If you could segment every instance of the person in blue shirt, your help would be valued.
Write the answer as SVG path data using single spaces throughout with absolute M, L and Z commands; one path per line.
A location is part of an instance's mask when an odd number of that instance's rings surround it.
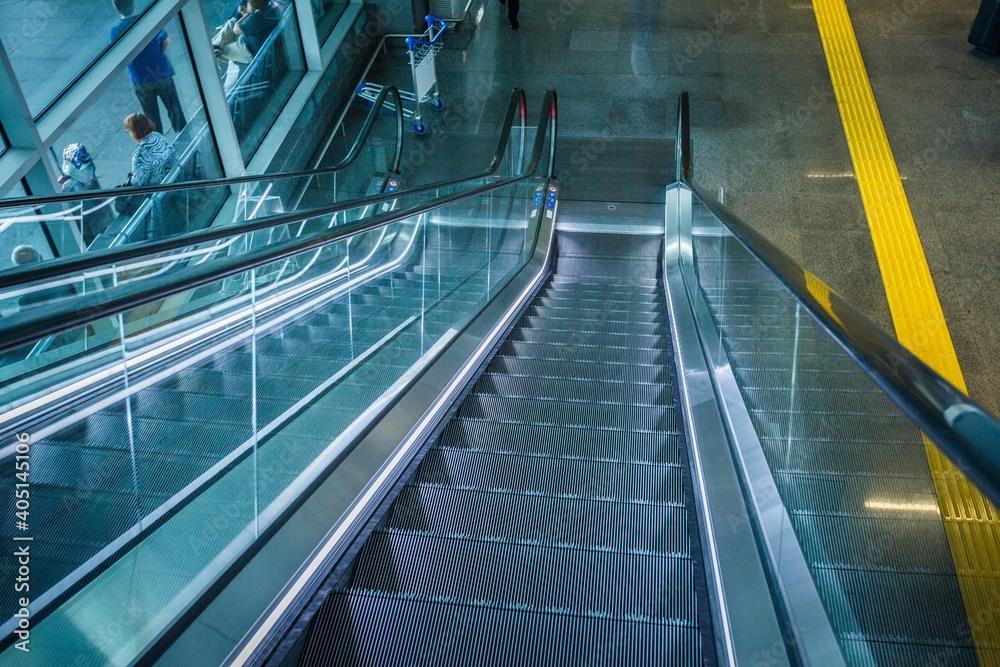
M 153 121 L 158 132 L 164 132 L 158 101 L 162 101 L 175 133 L 180 133 L 186 125 L 186 121 L 173 78 L 175 72 L 165 53 L 170 46 L 170 39 L 166 30 L 161 30 L 150 43 L 146 45 L 128 65 L 128 71 L 137 98 L 145 115 Z M 136 20 L 134 0 L 113 0 L 114 7 L 121 15 L 121 20 L 110 29 L 110 41 L 113 42 Z
M 238 10 L 242 17 L 238 19 L 230 18 L 213 39 L 213 45 L 220 64 L 225 65 L 230 61 L 242 64 L 249 64 L 278 24 L 281 16 L 277 4 L 269 0 L 248 0 L 245 9 L 241 5 Z

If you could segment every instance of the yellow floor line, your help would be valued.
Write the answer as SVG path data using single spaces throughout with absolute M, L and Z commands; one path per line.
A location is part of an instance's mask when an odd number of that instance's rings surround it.
M 902 183 L 897 169 L 844 0 L 812 0 L 830 74 L 898 340 L 963 392 L 967 390 Z M 980 493 L 925 437 L 924 441 L 928 461 L 979 660 L 982 666 L 1000 666 L 1000 524 L 996 510 Z M 927 600 L 929 610 L 935 601 Z

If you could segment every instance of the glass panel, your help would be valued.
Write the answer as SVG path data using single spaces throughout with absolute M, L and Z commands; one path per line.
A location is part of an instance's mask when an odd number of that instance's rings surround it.
M 130 24 L 134 19 L 121 26 L 122 16 L 116 12 L 111 2 L 75 2 L 71 0 L 51 0 L 44 2 L 21 0 L 7 4 L 4 19 L 0 24 L 0 35 L 32 114 L 37 115 L 53 100 L 108 47 L 110 39 L 120 37 L 120 30 Z M 135 0 L 133 14 L 140 14 L 151 4 L 151 0 Z
M 172 19 L 153 47 L 170 59 L 158 61 L 160 69 L 138 65 L 139 58 L 123 69 L 111 85 L 76 121 L 52 148 L 51 157 L 62 175 L 59 186 L 63 192 L 97 190 L 132 182 L 137 185 L 164 183 L 193 179 L 218 178 L 221 172 L 213 137 L 208 127 L 179 18 Z M 61 218 L 47 223 L 62 255 L 120 243 L 122 234 L 134 240 L 159 237 L 209 224 L 227 196 L 221 191 L 193 200 L 189 193 L 120 198 L 113 202 L 94 200 L 36 213 Z M 163 134 L 150 134 L 139 146 L 122 124 L 127 115 L 144 112 L 154 124 L 162 123 Z
M 27 196 L 27 193 L 22 182 L 19 181 L 9 190 L 3 194 L 3 199 L 12 198 L 22 197 Z
M 337 21 L 346 10 L 349 3 L 341 0 L 310 0 L 314 17 L 316 21 L 318 38 L 321 45 L 330 34 Z
M 294 9 L 291 4 L 271 2 L 266 8 L 248 15 L 237 24 L 245 31 L 238 38 L 231 30 L 237 19 L 231 19 L 221 27 L 213 39 L 217 52 L 221 75 L 244 159 L 248 163 L 300 80 L 304 71 L 304 62 Z M 253 25 L 252 32 L 247 26 Z
M 1000 553 L 1000 542 L 987 517 L 997 517 L 996 511 L 970 484 L 956 483 L 959 477 L 915 426 L 789 294 L 702 205 L 695 206 L 694 225 L 704 231 L 693 239 L 698 277 L 778 489 L 849 665 L 978 664 L 992 664 L 996 657 L 985 644 L 992 631 L 969 621 L 983 611 L 977 604 L 1000 596 L 995 562 L 981 556 Z M 978 508 L 967 516 L 962 508 Z
M 0 212 L 0 270 L 14 267 L 14 254 L 16 249 L 22 246 L 27 246 L 34 249 L 39 259 L 43 260 L 53 257 L 52 244 L 52 231 L 47 223 L 32 222 L 28 221 L 16 222 L 23 211 L 16 209 L 9 212 Z M 18 183 L 4 195 L 3 199 L 28 196 L 22 181 Z M 0 302 L 0 315 L 11 312 L 11 304 L 6 302 Z M 28 256 L 22 253 L 22 257 Z
M 72 664 L 73 660 L 129 662 L 207 586 L 268 528 L 373 417 L 373 405 L 398 395 L 412 375 L 468 321 L 525 260 L 526 221 L 535 181 L 361 234 L 125 313 L 119 320 L 94 324 L 105 336 L 99 347 L 47 372 L 53 383 L 75 382 L 72 405 L 35 384 L 35 395 L 51 405 L 26 417 L 8 416 L 14 432 L 28 433 L 32 479 L 32 558 L 34 614 L 53 593 L 86 575 L 89 582 L 31 627 L 31 648 L 39 664 Z M 14 630 L 16 605 L 6 596 L 7 634 Z M 14 647 L 0 654 L 0 666 L 23 661 Z M 0 388 L 0 405 L 10 405 L 18 387 Z M 2 525 L 8 540 L 19 530 L 7 519 Z M 13 486 L 14 466 L 2 472 Z

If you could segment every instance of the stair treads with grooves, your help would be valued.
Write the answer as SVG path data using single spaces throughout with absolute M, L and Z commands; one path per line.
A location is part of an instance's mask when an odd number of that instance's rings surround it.
M 658 407 L 591 404 L 554 400 L 511 398 L 486 394 L 472 394 L 463 403 L 459 413 L 459 417 L 531 424 L 549 424 L 636 431 L 663 431 L 672 432 L 676 430 L 674 407 Z
M 812 438 L 805 440 L 798 438 L 790 440 L 781 436 L 760 438 L 767 461 L 772 470 L 825 474 L 877 474 L 883 476 L 921 477 L 927 475 L 928 470 L 923 443 L 917 442 L 899 443 L 881 442 L 877 448 L 867 441 L 852 441 L 834 437 L 823 440 Z
M 643 303 L 636 303 L 607 299 L 600 300 L 592 299 L 555 298 L 551 296 L 540 295 L 532 304 L 542 308 L 550 308 L 556 310 L 570 310 L 594 313 L 612 313 L 617 312 L 640 313 L 647 313 L 654 314 L 659 312 L 659 304 L 655 302 Z
M 379 596 L 335 593 L 328 598 L 317 615 L 316 623 L 324 632 L 312 634 L 299 662 L 300 667 L 390 667 L 417 665 L 474 665 L 482 667 L 541 665 L 576 667 L 583 665 L 640 665 L 658 667 L 702 664 L 701 639 L 698 629 L 674 624 L 631 622 L 626 624 L 611 619 L 555 614 Z
M 641 312 L 625 310 L 609 311 L 587 311 L 570 308 L 563 308 L 533 304 L 529 308 L 526 314 L 529 316 L 555 320 L 568 320 L 574 322 L 588 322 L 592 321 L 649 324 L 654 324 L 666 328 L 664 316 L 661 312 Z
M 864 516 L 899 516 L 900 512 L 896 505 L 913 505 L 918 507 L 937 508 L 937 499 L 926 475 L 922 478 L 884 477 L 878 474 L 850 475 L 792 473 L 775 470 L 774 477 L 789 512 L 803 511 L 822 514 Z M 879 503 L 884 503 L 889 506 L 880 509 Z
M 688 558 L 690 549 L 686 508 L 660 504 L 631 503 L 450 488 L 446 487 L 408 485 L 401 491 L 388 516 L 386 529 L 517 543 L 567 546 L 621 552 L 668 554 Z
M 584 256 L 559 256 L 557 260 L 557 271 L 561 274 L 569 276 L 576 275 L 590 277 L 606 277 L 610 279 L 656 279 L 659 264 L 655 261 L 636 261 L 636 258 L 627 257 L 623 258 L 599 258 Z
M 544 288 L 537 298 L 546 302 L 558 303 L 586 310 L 592 309 L 601 310 L 609 307 L 647 311 L 659 308 L 663 297 L 655 292 L 640 294 L 620 292 L 606 292 L 598 290 L 573 290 Z
M 513 331 L 508 340 L 515 341 L 563 345 L 572 347 L 581 346 L 598 346 L 604 348 L 659 349 L 665 349 L 665 337 L 659 333 L 653 334 L 632 333 L 627 335 L 607 335 L 595 334 L 585 331 L 550 330 L 546 328 L 519 328 Z
M 617 285 L 613 283 L 592 284 L 566 283 L 558 284 L 550 283 L 539 292 L 539 296 L 554 300 L 565 300 L 579 303 L 585 307 L 586 303 L 593 302 L 598 303 L 608 301 L 616 302 L 626 306 L 635 306 L 646 309 L 652 306 L 660 306 L 663 302 L 663 292 L 657 287 L 642 287 L 630 285 Z
M 678 435 L 659 432 L 636 433 L 613 430 L 544 425 L 514 424 L 492 421 L 456 418 L 447 425 L 440 439 L 439 446 L 448 448 L 512 454 L 627 462 L 679 464 Z
M 659 364 L 641 364 L 629 365 L 617 363 L 591 362 L 526 358 L 503 355 L 496 355 L 489 366 L 491 371 L 500 373 L 504 372 L 519 375 L 552 378 L 590 379 L 596 376 L 601 378 L 601 382 L 646 383 L 661 383 L 666 384 L 670 383 L 669 371 L 666 366 Z
M 820 567 L 814 569 L 814 576 L 824 599 L 829 601 L 827 608 L 835 627 L 844 629 L 844 634 L 865 636 L 872 639 L 905 643 L 927 643 L 942 646 L 945 642 L 952 643 L 956 635 L 955 620 L 967 618 L 955 578 L 931 574 L 864 571 Z M 898 609 L 907 608 L 908 614 L 899 614 Z M 927 604 L 912 604 L 916 600 L 927 601 Z M 961 635 L 971 639 L 971 633 L 966 632 Z
M 682 505 L 684 501 L 680 466 L 641 464 L 534 457 L 434 448 L 428 452 L 412 479 L 413 483 L 465 488 L 625 501 Z
M 925 645 L 903 644 L 894 638 L 882 642 L 863 636 L 854 635 L 839 638 L 848 665 L 933 665 L 941 662 L 943 656 L 947 656 L 947 667 L 980 667 L 979 651 L 972 645 L 964 647 L 949 645 Z M 988 655 L 1000 658 L 997 650 L 979 649 Z
M 896 516 L 848 517 L 793 513 L 791 518 L 806 556 L 811 562 L 828 566 L 861 569 L 916 571 L 954 576 L 954 563 L 944 535 L 944 527 L 937 513 L 924 511 L 904 513 L 895 511 Z M 928 531 L 940 533 L 940 540 L 927 540 Z
M 560 288 L 564 286 L 577 286 L 614 289 L 636 289 L 642 291 L 659 290 L 661 286 L 657 278 L 606 277 L 596 276 L 564 275 L 557 273 L 550 278 L 549 287 Z
M 472 603 L 509 608 L 529 609 L 616 618 L 670 621 L 694 625 L 697 621 L 692 565 L 690 559 L 650 554 L 619 554 L 602 551 L 423 535 L 410 533 L 377 531 L 364 544 L 350 582 L 350 589 L 389 593 L 404 597 Z
M 571 333 L 581 332 L 599 336 L 629 337 L 636 334 L 645 335 L 661 335 L 666 336 L 668 332 L 664 324 L 653 322 L 647 323 L 586 319 L 550 318 L 535 316 L 529 316 L 522 319 L 518 325 L 520 329 L 541 329 Z
M 578 361 L 590 361 L 627 364 L 665 365 L 669 358 L 665 349 L 638 349 L 564 345 L 549 343 L 534 343 L 508 340 L 501 345 L 499 354 L 539 359 Z
M 672 397 L 669 386 L 662 384 L 628 384 L 612 382 L 606 384 L 598 379 L 584 379 L 578 380 L 543 378 L 486 372 L 476 384 L 473 391 L 477 394 L 494 394 L 506 397 L 549 399 L 598 404 L 616 404 L 626 406 L 660 406 L 671 405 Z

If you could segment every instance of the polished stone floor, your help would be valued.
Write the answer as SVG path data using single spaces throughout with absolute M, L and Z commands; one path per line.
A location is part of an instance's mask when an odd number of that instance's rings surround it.
M 696 4 L 678 0 L 523 2 L 518 32 L 509 28 L 498 0 L 473 3 L 473 16 L 483 9 L 479 26 L 466 24 L 448 38 L 437 62 L 441 90 L 449 104 L 435 129 L 447 133 L 475 132 L 494 126 L 511 86 L 527 89 L 532 121 L 545 87 L 559 91 L 560 137 L 671 138 L 678 95 L 684 89 L 691 93 L 696 180 L 711 191 L 724 190 L 726 204 L 807 269 L 814 272 L 889 332 L 892 324 L 810 2 L 789 1 L 709 0 Z M 992 291 L 1000 288 L 1000 229 L 995 208 L 1000 199 L 1000 59 L 976 53 L 965 40 L 977 7 L 938 0 L 903 2 L 848 1 L 849 9 L 971 395 L 1000 415 L 1000 344 L 993 332 L 1000 323 L 1000 301 Z M 372 72 L 408 88 L 408 67 L 389 67 L 388 62 L 406 63 L 404 54 L 390 52 Z M 593 141 L 593 151 L 560 156 L 558 172 L 600 158 L 604 141 Z

